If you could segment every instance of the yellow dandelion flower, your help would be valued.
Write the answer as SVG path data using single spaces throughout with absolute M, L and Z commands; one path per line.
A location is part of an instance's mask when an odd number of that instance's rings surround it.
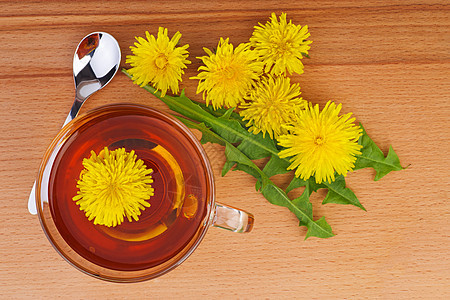
M 72 198 L 85 214 L 89 221 L 93 220 L 94 224 L 104 225 L 109 227 L 119 225 L 124 221 L 125 215 L 130 223 L 133 219 L 137 221 L 142 210 L 151 205 L 147 202 L 154 193 L 154 189 L 150 186 L 153 181 L 151 174 L 153 169 L 148 169 L 140 158 L 136 162 L 136 156 L 134 150 L 130 152 L 126 152 L 124 147 L 111 151 L 105 147 L 98 155 L 93 151 L 91 151 L 91 157 L 83 159 L 83 165 L 85 169 L 80 173 L 80 178 L 77 183 L 77 195 Z
M 296 110 L 301 109 L 306 107 L 307 101 L 302 99 L 299 85 L 290 83 L 290 79 L 285 77 L 274 77 L 270 75 L 267 77 L 263 77 L 259 83 L 250 92 L 245 99 L 248 101 L 240 106 L 241 110 L 240 113 L 244 121 L 248 120 L 249 131 L 255 134 L 263 132 L 264 137 L 267 132 L 271 138 L 276 138 L 280 135 L 289 133 L 285 125 L 287 125 L 295 118 Z
M 256 53 L 250 49 L 250 45 L 246 43 L 239 44 L 235 49 L 228 39 L 221 38 L 215 53 L 204 47 L 204 51 L 209 55 L 200 57 L 204 65 L 199 67 L 197 71 L 202 71 L 196 76 L 190 78 L 199 80 L 197 93 L 203 92 L 203 100 L 206 100 L 206 105 L 212 104 L 214 109 L 225 106 L 228 107 L 235 107 L 244 100 L 244 97 L 255 82 L 259 80 L 259 76 L 262 72 L 263 64 L 257 61 L 258 58 Z
M 186 58 L 190 55 L 187 49 L 189 45 L 177 47 L 178 42 L 182 36 L 180 32 L 176 32 L 173 37 L 169 40 L 167 28 L 159 27 L 157 38 L 146 30 L 146 36 L 147 40 L 141 37 L 136 37 L 137 43 L 130 47 L 134 55 L 127 56 L 126 62 L 133 66 L 128 71 L 132 76 L 134 82 L 142 87 L 150 83 L 155 89 L 161 91 L 161 96 L 164 96 L 169 89 L 176 95 L 179 90 L 179 84 L 182 80 L 182 76 L 184 73 L 183 69 L 187 68 L 186 64 L 192 63 Z
M 265 25 L 259 24 L 255 29 L 250 40 L 251 45 L 257 51 L 265 65 L 265 72 L 277 75 L 289 73 L 290 75 L 294 72 L 298 74 L 303 74 L 303 65 L 301 61 L 302 57 L 307 55 L 312 41 L 306 39 L 310 36 L 307 25 L 303 26 L 293 24 L 291 20 L 287 22 L 285 13 L 282 13 L 278 22 L 276 14 L 272 13 L 270 20 Z
M 331 182 L 335 180 L 335 172 L 346 176 L 347 172 L 353 170 L 356 159 L 355 155 L 361 154 L 360 150 L 362 146 L 358 144 L 358 140 L 362 132 L 360 126 L 354 124 L 354 118 L 350 118 L 352 114 L 350 113 L 340 116 L 338 116 L 342 106 L 329 101 L 320 113 L 318 104 L 313 107 L 311 103 L 305 110 L 298 111 L 298 115 L 294 126 L 290 128 L 291 134 L 283 135 L 278 138 L 279 145 L 288 148 L 279 152 L 280 158 L 291 157 L 291 164 L 288 169 L 296 169 L 295 175 L 305 180 L 314 175 L 317 183 L 324 181 Z

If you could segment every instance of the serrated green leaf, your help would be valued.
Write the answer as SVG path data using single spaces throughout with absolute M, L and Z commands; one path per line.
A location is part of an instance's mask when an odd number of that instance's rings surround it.
M 204 121 L 209 125 L 212 130 L 218 134 L 229 143 L 241 143 L 247 138 L 247 134 L 242 132 L 242 126 L 236 120 L 226 119 L 214 118 L 216 119 L 208 119 Z M 249 141 L 253 147 L 256 148 L 253 139 L 252 141 Z M 236 135 L 236 132 L 240 132 L 240 135 Z M 265 151 L 264 149 L 257 151 Z M 227 128 L 224 127 L 227 126 Z
M 226 119 L 229 119 L 233 112 L 234 112 L 235 108 L 231 108 L 227 110 L 218 118 Z
M 228 109 L 223 108 L 219 108 L 215 109 L 210 105 L 208 106 L 204 103 L 200 103 L 199 101 L 198 105 L 204 110 L 208 112 L 212 115 L 216 117 L 220 117 L 224 115 L 228 110 Z M 245 126 L 246 122 L 244 121 L 242 121 L 242 117 L 237 113 L 233 110 L 231 114 L 228 117 L 238 121 L 241 125 Z
M 235 162 L 231 161 L 226 161 L 223 166 L 221 176 L 224 177 L 236 164 Z
M 388 156 L 387 154 L 386 158 L 383 153 L 379 148 L 367 134 L 364 128 L 360 125 L 363 129 L 363 133 L 358 142 L 364 147 L 360 150 L 362 154 L 357 156 L 354 170 L 371 167 L 376 171 L 375 181 L 380 179 L 387 174 L 392 171 L 398 171 L 404 169 L 401 165 L 398 157 L 392 147 L 389 148 Z
M 177 118 L 188 127 L 190 128 L 199 130 L 202 134 L 201 142 L 203 143 L 203 144 L 208 142 L 220 144 L 220 145 L 225 146 L 226 142 L 219 136 L 213 132 L 209 130 L 209 128 L 203 123 L 196 123 L 184 118 L 179 116 L 174 116 Z M 226 161 L 223 167 L 222 172 L 222 176 L 225 176 L 226 174 L 236 163 L 231 161 Z
M 319 189 L 324 187 L 320 185 L 315 182 L 315 177 L 311 177 L 307 180 L 306 181 L 300 178 L 294 176 L 286 190 L 286 193 L 288 193 L 296 188 L 306 186 L 304 187 L 308 187 L 311 192 L 315 192 Z
M 309 236 L 323 237 L 318 235 L 323 235 L 324 232 L 331 232 L 331 226 L 326 222 L 325 217 L 323 217 L 316 221 L 315 222 L 317 226 L 313 227 L 310 228 L 307 232 L 305 237 L 305 241 Z M 326 236 L 322 238 L 325 238 L 330 237 L 335 235 L 330 235 L 332 236 Z
M 237 162 L 235 169 L 234 167 L 233 171 L 242 171 L 256 178 L 258 183 L 262 184 L 260 179 L 260 175 L 258 171 L 257 171 L 253 168 L 249 166 L 238 163 Z M 261 185 L 256 185 L 255 188 L 258 192 L 261 187 Z
M 267 137 L 257 136 L 253 139 L 245 139 L 239 144 L 237 148 L 253 160 L 263 158 L 269 156 L 270 154 L 267 150 L 259 147 L 255 147 L 255 146 L 254 142 L 257 141 L 263 144 L 267 145 L 276 149 L 274 142 L 274 141 Z
M 311 193 L 308 188 L 309 187 L 306 187 L 301 196 L 293 200 L 292 199 L 293 204 L 301 208 L 309 218 L 310 219 L 314 218 L 313 217 L 313 209 L 312 204 L 309 200 Z M 303 218 L 299 218 L 300 222 L 299 223 L 300 226 L 306 226 L 308 219 Z
M 202 134 L 201 143 L 203 144 L 208 143 L 206 142 L 221 144 L 219 145 L 225 146 L 225 142 L 217 135 L 210 131 L 208 127 L 203 123 L 196 123 L 184 118 L 179 116 L 174 116 L 178 119 L 184 124 L 188 127 L 191 128 L 199 130 Z
M 289 163 L 284 160 L 280 159 L 278 155 L 272 155 L 271 157 L 265 166 L 263 170 L 263 171 L 269 178 L 275 175 L 288 173 L 287 172 L 289 171 L 287 169 L 289 165 Z
M 252 160 L 243 154 L 240 150 L 235 147 L 230 143 L 226 143 L 225 151 L 225 155 L 228 161 L 231 161 L 244 165 L 254 168 L 254 166 L 256 166 Z M 260 171 L 258 167 L 256 167 L 260 172 L 257 173 L 262 173 L 262 171 Z
M 293 190 L 297 188 L 306 186 L 307 185 L 307 181 L 304 180 L 294 176 L 289 185 L 286 189 L 286 193 L 288 193 Z
M 314 191 L 315 192 L 320 189 L 326 189 L 328 190 L 327 194 L 322 203 L 323 204 L 329 203 L 346 204 L 350 204 L 358 207 L 364 210 L 366 210 L 359 201 L 354 193 L 350 189 L 346 187 L 345 182 L 345 178 L 341 175 L 335 178 L 337 179 L 333 183 L 324 182 L 320 184 L 317 184 L 314 177 L 310 177 L 307 181 L 294 177 L 285 192 L 288 193 L 294 189 L 299 187 L 303 187 L 311 193 Z
M 307 237 L 314 236 L 321 238 L 326 238 L 334 236 L 330 227 L 323 218 L 318 221 L 314 221 L 312 218 L 312 205 L 306 199 L 307 193 L 302 196 L 304 198 L 295 200 L 295 203 L 291 201 L 285 192 L 271 182 L 267 175 L 254 164 L 252 160 L 247 157 L 238 149 L 224 140 L 222 141 L 226 144 L 225 153 L 228 162 L 236 162 L 236 169 L 238 169 L 246 172 L 258 179 L 260 179 L 261 185 L 260 183 L 261 192 L 263 195 L 270 203 L 288 208 L 292 212 L 299 218 L 301 226 L 305 226 L 308 228 Z M 203 132 L 210 130 L 205 126 L 200 127 L 195 127 Z M 221 139 L 221 137 L 213 133 L 213 137 Z M 188 125 L 195 125 L 196 123 L 192 122 Z
M 240 116 L 232 110 L 213 110 L 209 107 L 191 100 L 185 96 L 184 91 L 178 96 L 161 96 L 161 94 L 149 85 L 143 87 L 168 105 L 171 110 L 185 116 L 184 123 L 190 127 L 202 131 L 202 142 L 214 142 L 225 146 L 225 153 L 227 160 L 223 170 L 223 175 L 231 169 L 244 171 L 257 179 L 256 187 L 270 203 L 286 207 L 294 213 L 300 221 L 300 225 L 308 228 L 306 238 L 313 236 L 324 238 L 333 236 L 331 228 L 324 218 L 314 221 L 312 211 L 312 205 L 309 200 L 310 194 L 320 188 L 326 188 L 325 185 L 316 184 L 313 177 L 306 181 L 294 178 L 287 189 L 289 191 L 296 187 L 305 186 L 303 194 L 292 201 L 284 191 L 275 185 L 269 178 L 274 175 L 285 173 L 290 163 L 288 158 L 279 159 L 277 146 L 273 140 L 268 137 L 264 137 L 261 133 L 256 135 L 249 132 Z M 345 185 L 331 186 L 331 194 L 323 201 L 328 202 L 343 203 L 344 199 L 338 200 L 336 195 L 341 196 L 353 205 L 361 204 L 340 190 L 346 191 Z M 252 160 L 264 157 L 271 157 L 263 170 L 256 166 Z M 386 163 L 394 162 L 397 157 L 394 153 L 385 158 Z M 126 70 L 122 71 L 130 77 Z
M 331 183 L 325 182 L 321 184 L 317 184 L 314 177 L 309 178 L 307 181 L 294 177 L 286 190 L 286 194 L 296 188 L 305 186 L 309 189 L 310 193 L 319 189 L 324 188 L 328 189 L 327 194 L 322 203 L 323 204 L 329 203 L 346 204 L 350 204 L 360 208 L 366 210 L 359 201 L 356 196 L 345 184 L 345 178 L 342 176 L 337 176 L 335 181 Z M 268 163 L 266 165 L 263 170 L 267 177 L 287 172 L 287 162 L 278 158 L 278 156 L 272 156 Z M 258 179 L 256 187 L 258 191 L 261 187 L 261 182 L 259 182 L 258 175 L 252 168 L 238 167 L 235 170 L 241 170 L 253 176 Z M 227 161 L 224 166 L 222 173 L 222 177 L 236 164 L 235 162 Z M 220 141 L 224 144 L 217 135 L 208 133 L 209 129 L 203 124 L 205 130 L 200 130 L 203 128 L 196 128 L 216 140 Z M 386 159 L 387 161 L 389 157 L 389 153 Z M 188 125 L 189 127 L 194 128 L 194 127 Z M 393 157 L 394 161 L 396 156 Z
M 305 239 L 311 236 L 322 238 L 328 238 L 334 236 L 330 227 L 323 217 L 319 221 L 314 221 L 310 216 L 309 211 L 304 211 L 304 208 L 293 203 L 288 197 L 285 192 L 275 185 L 273 184 L 269 184 L 262 188 L 262 193 L 267 200 L 271 203 L 277 205 L 287 207 L 290 211 L 294 213 L 300 221 L 300 226 L 306 226 L 308 229 Z
M 264 138 L 262 133 L 254 134 L 248 131 L 235 117 L 233 112 L 229 113 L 231 118 L 218 118 L 202 108 L 200 104 L 195 102 L 185 96 L 184 89 L 179 96 L 172 96 L 166 95 L 162 98 L 160 92 L 155 90 L 152 86 L 147 85 L 142 88 L 152 93 L 167 105 L 171 110 L 180 114 L 189 119 L 203 123 L 215 133 L 220 136 L 229 143 L 239 143 L 243 144 L 240 150 L 251 159 L 257 159 L 278 154 L 278 150 L 273 141 L 269 137 Z M 123 68 L 122 72 L 131 78 L 131 75 Z
M 262 187 L 262 182 L 259 180 L 257 180 L 255 185 L 255 189 L 256 191 L 260 191 L 260 190 Z
M 309 185 L 310 190 L 315 192 L 319 189 L 324 188 L 321 185 L 321 184 L 316 183 L 316 180 L 314 176 L 311 176 L 307 181 L 308 183 L 308 187 Z
M 287 167 L 289 166 L 289 164 L 286 160 L 280 159 L 278 155 L 272 155 L 268 162 L 266 164 L 263 169 L 263 171 L 266 175 L 269 178 L 275 175 L 288 173 Z M 258 181 L 257 184 L 261 184 Z
M 367 210 L 363 206 L 359 201 L 354 193 L 348 188 L 346 188 L 345 177 L 341 175 L 337 177 L 335 181 L 331 183 L 325 182 L 322 183 L 323 188 L 327 188 L 328 192 L 322 203 L 322 204 L 331 203 L 344 204 L 348 204 L 353 205 L 362 209 L 365 211 Z
M 333 236 L 330 226 L 326 222 L 324 218 L 320 223 L 318 223 L 312 219 L 312 206 L 310 210 L 305 210 L 305 201 L 299 201 L 296 203 L 290 200 L 286 193 L 281 189 L 272 183 L 265 173 L 258 168 L 251 160 L 231 144 L 227 143 L 225 151 L 225 154 L 228 160 L 235 161 L 239 164 L 250 167 L 256 171 L 261 178 L 262 184 L 261 192 L 270 203 L 285 207 L 286 207 L 294 213 L 300 221 L 300 225 L 308 228 L 309 236 L 314 236 L 322 238 L 327 238 Z
M 311 57 L 309 55 L 305 53 L 301 53 L 304 57 L 309 58 Z

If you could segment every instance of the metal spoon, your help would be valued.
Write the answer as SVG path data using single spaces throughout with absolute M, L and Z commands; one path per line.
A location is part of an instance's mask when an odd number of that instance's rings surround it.
M 84 37 L 78 45 L 73 60 L 73 71 L 76 91 L 75 100 L 63 126 L 68 123 L 76 117 L 82 105 L 88 97 L 108 84 L 118 70 L 121 58 L 121 52 L 118 42 L 110 34 L 103 32 L 95 32 Z M 35 195 L 36 181 L 31 191 L 28 203 L 28 210 L 33 215 L 37 214 Z

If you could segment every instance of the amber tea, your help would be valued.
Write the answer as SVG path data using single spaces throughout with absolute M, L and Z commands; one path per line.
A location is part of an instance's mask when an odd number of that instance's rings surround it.
M 49 177 L 49 203 L 52 217 L 60 234 L 71 248 L 84 258 L 100 266 L 111 269 L 125 271 L 141 270 L 155 266 L 169 260 L 180 252 L 193 237 L 207 213 L 207 198 L 209 186 L 205 174 L 205 167 L 197 149 L 187 137 L 166 119 L 162 118 L 156 113 L 150 115 L 127 105 L 124 109 L 94 118 L 89 119 L 83 124 L 65 141 L 57 155 Z M 138 159 L 142 159 L 147 167 L 152 169 L 154 194 L 148 202 L 152 205 L 143 211 L 138 221 L 127 222 L 126 218 L 121 225 L 110 227 L 95 225 L 87 218 L 72 199 L 77 192 L 76 183 L 83 168 L 82 159 L 90 156 L 91 149 L 97 153 L 106 146 L 111 150 L 123 147 L 128 151 L 135 150 Z

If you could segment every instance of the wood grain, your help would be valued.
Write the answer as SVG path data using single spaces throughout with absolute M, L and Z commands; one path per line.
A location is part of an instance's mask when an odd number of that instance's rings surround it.
M 16 298 L 135 299 L 149 298 L 164 299 L 180 298 L 269 299 L 450 299 L 449 228 L 449 208 L 450 18 L 450 6 L 447 1 L 346 1 L 98 1 L 0 1 L 0 196 L 0 214 L 3 218 L 0 228 L 0 299 Z M 270 205 L 262 196 L 254 191 L 254 179 L 243 173 L 232 172 L 225 177 L 219 175 L 224 158 L 221 146 L 205 145 L 216 175 L 217 197 L 221 202 L 253 212 L 256 219 L 254 231 L 246 235 L 235 234 L 212 228 L 193 255 L 177 269 L 155 280 L 136 284 L 113 284 L 91 278 L 72 268 L 53 249 L 42 231 L 37 217 L 27 213 L 27 199 L 43 153 L 64 120 L 73 100 L 72 57 L 78 41 L 89 32 L 101 30 L 113 34 L 119 42 L 125 58 L 135 36 L 165 25 L 171 33 L 182 31 L 184 43 L 189 43 L 192 62 L 183 81 L 186 92 L 195 99 L 195 82 L 186 79 L 195 74 L 200 62 L 193 58 L 203 54 L 202 47 L 214 47 L 220 37 L 229 37 L 234 44 L 247 41 L 255 24 L 266 21 L 271 12 L 285 12 L 297 24 L 308 24 L 313 42 L 309 60 L 305 60 L 305 73 L 292 79 L 301 84 L 304 98 L 321 105 L 330 99 L 343 103 L 345 112 L 352 112 L 384 152 L 392 144 L 407 170 L 391 173 L 377 183 L 373 181 L 374 171 L 362 170 L 348 175 L 348 183 L 367 210 L 333 204 L 321 205 L 322 191 L 313 197 L 315 218 L 325 215 L 337 236 L 325 240 L 313 238 L 304 241 L 305 229 L 298 227 L 296 217 L 284 208 Z M 118 102 L 142 103 L 168 111 L 162 103 L 134 85 L 121 73 L 107 87 L 90 98 L 81 111 L 85 111 L 104 104 Z M 283 178 L 275 179 L 283 186 Z

